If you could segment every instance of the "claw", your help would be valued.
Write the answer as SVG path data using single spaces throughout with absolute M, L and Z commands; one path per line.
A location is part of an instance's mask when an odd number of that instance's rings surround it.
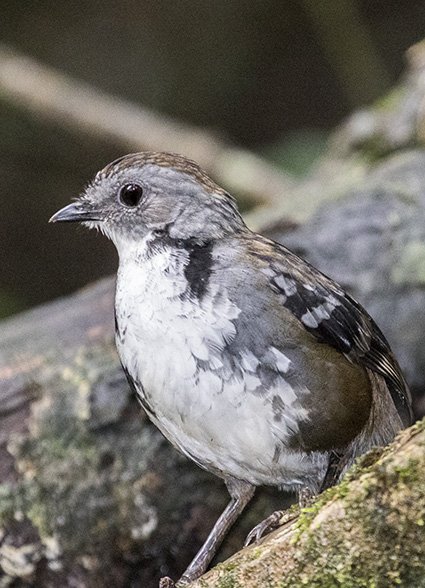
M 161 578 L 159 584 L 159 588 L 182 588 L 189 585 L 193 579 L 188 578 L 187 576 L 183 575 L 178 581 L 176 584 L 170 577 L 165 577 Z
M 244 547 L 246 547 L 253 543 L 256 543 L 260 538 L 264 531 L 261 524 L 259 524 L 250 531 L 246 538 L 244 543 Z
M 269 533 L 280 526 L 282 517 L 285 515 L 285 511 L 275 511 L 268 517 L 261 522 L 253 528 L 247 536 L 244 545 L 246 547 L 252 543 L 256 543 L 265 535 Z
M 160 579 L 159 584 L 159 588 L 175 588 L 175 584 L 173 580 L 171 578 L 167 577 L 164 577 Z

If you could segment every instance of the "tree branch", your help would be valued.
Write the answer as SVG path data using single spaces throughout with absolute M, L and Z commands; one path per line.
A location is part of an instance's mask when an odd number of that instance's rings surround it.
M 253 204 L 274 202 L 283 196 L 293 183 L 292 179 L 264 159 L 247 150 L 233 146 L 212 132 L 182 123 L 148 109 L 99 91 L 90 86 L 0 44 L 0 97 L 17 104 L 33 113 L 79 132 L 85 132 L 113 142 L 125 151 L 140 151 L 145 150 L 178 152 L 195 160 L 227 188 Z

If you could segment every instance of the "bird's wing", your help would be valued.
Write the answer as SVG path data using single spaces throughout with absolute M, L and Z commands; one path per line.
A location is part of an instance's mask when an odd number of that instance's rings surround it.
M 303 327 L 320 341 L 333 347 L 345 355 L 350 361 L 362 365 L 383 376 L 403 424 L 407 426 L 412 423 L 413 418 L 410 393 L 399 366 L 383 334 L 373 320 L 364 309 L 335 282 L 282 246 L 273 242 L 268 242 L 274 250 L 270 267 L 270 285 L 279 295 L 284 306 L 302 323 Z

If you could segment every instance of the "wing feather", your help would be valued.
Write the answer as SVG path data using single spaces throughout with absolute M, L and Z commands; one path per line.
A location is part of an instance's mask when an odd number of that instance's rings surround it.
M 412 423 L 413 417 L 410 392 L 396 359 L 387 341 L 377 325 L 363 307 L 359 304 L 336 283 L 309 264 L 284 247 L 271 241 L 263 240 L 261 249 L 263 254 L 261 259 L 265 260 L 264 249 L 267 242 L 273 250 L 273 255 L 268 256 L 268 260 L 272 259 L 270 276 L 272 288 L 279 293 L 284 305 L 298 318 L 305 328 L 320 341 L 333 347 L 345 355 L 349 360 L 364 366 L 383 376 L 403 424 L 407 426 Z

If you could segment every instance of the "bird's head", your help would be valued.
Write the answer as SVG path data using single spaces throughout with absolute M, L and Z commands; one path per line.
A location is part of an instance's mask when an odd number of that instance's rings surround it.
M 241 229 L 244 225 L 233 198 L 209 178 L 197 164 L 181 156 L 167 153 L 142 152 L 125 156 L 113 162 L 100 171 L 78 199 L 52 216 L 50 222 L 81 222 L 90 228 L 97 228 L 113 241 L 119 251 L 130 243 L 138 242 L 151 234 L 157 236 L 165 235 L 172 239 L 191 239 L 200 243 L 222 238 Z

